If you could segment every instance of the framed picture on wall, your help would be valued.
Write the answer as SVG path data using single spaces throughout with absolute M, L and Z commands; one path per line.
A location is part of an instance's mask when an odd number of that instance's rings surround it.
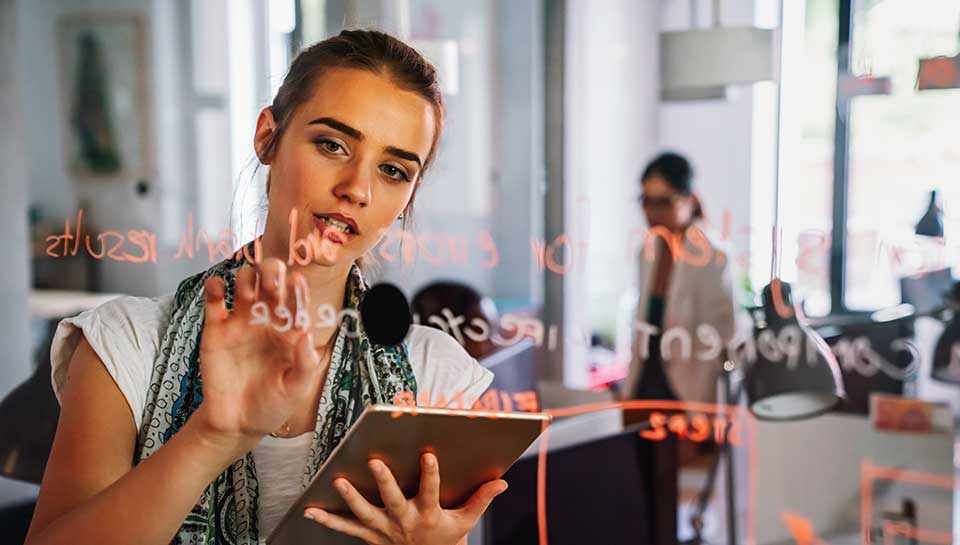
M 149 143 L 147 65 L 143 19 L 139 15 L 124 13 L 84 13 L 63 15 L 58 21 L 59 82 L 63 120 L 65 157 L 68 174 L 77 179 L 127 179 L 144 175 L 149 169 L 151 147 Z

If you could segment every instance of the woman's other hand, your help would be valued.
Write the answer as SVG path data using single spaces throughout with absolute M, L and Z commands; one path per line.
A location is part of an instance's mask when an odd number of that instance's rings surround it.
M 267 258 L 255 268 L 244 267 L 237 271 L 232 313 L 225 306 L 225 286 L 222 278 L 212 277 L 205 282 L 205 322 L 200 347 L 203 401 L 191 420 L 196 419 L 206 435 L 242 452 L 250 449 L 266 435 L 281 427 L 298 407 L 304 406 L 312 387 L 319 383 L 322 366 L 310 333 L 301 323 L 289 328 L 290 320 L 283 320 L 288 327 L 258 325 L 251 319 L 254 303 L 263 302 L 271 309 L 269 314 L 274 321 L 278 315 L 298 316 L 298 308 L 305 310 L 309 303 L 306 282 L 300 273 L 287 274 L 285 263 L 275 258 Z
M 343 517 L 315 508 L 307 508 L 303 515 L 329 528 L 360 539 L 371 545 L 453 545 L 464 543 L 467 534 L 476 524 L 493 499 L 508 488 L 506 481 L 499 479 L 486 482 L 461 506 L 455 509 L 443 509 L 439 504 L 440 482 L 438 461 L 433 453 L 425 453 L 421 458 L 421 479 L 417 497 L 406 499 L 390 470 L 381 460 L 370 459 L 369 467 L 377 483 L 384 507 L 380 508 L 371 504 L 344 478 L 335 479 L 334 485 L 357 519 Z

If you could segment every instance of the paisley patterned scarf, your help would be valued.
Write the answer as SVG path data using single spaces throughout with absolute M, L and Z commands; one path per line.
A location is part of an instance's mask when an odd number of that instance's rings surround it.
M 358 320 L 358 307 L 367 289 L 358 266 L 353 264 L 345 288 L 343 319 L 337 332 L 323 396 L 330 403 L 321 403 L 318 412 L 313 444 L 309 452 L 302 483 L 304 489 L 323 463 L 367 405 L 391 402 L 397 393 L 412 391 L 416 400 L 416 381 L 408 357 L 406 344 L 384 346 L 371 343 Z M 223 278 L 226 285 L 226 305 L 231 310 L 236 272 L 247 265 L 253 250 L 251 242 L 247 250 L 181 282 L 176 292 L 169 324 L 161 339 L 160 349 L 154 364 L 141 427 L 138 437 L 134 463 L 139 463 L 154 453 L 181 428 L 202 401 L 202 379 L 198 360 L 204 310 L 203 285 L 207 278 L 215 275 Z M 259 536 L 257 525 L 258 485 L 253 456 L 249 451 L 209 484 L 179 530 L 172 543 L 186 545 L 257 545 Z

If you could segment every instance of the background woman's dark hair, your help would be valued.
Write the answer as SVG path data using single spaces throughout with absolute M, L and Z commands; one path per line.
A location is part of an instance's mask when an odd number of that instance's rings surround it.
M 685 195 L 691 195 L 693 190 L 692 183 L 694 172 L 688 160 L 681 155 L 671 152 L 664 152 L 652 160 L 645 168 L 640 178 L 641 184 L 646 183 L 652 176 L 658 176 L 679 193 Z M 693 216 L 701 220 L 704 216 L 699 200 L 696 200 Z
M 343 30 L 338 35 L 319 42 L 304 49 L 295 57 L 270 107 L 277 129 L 259 153 L 261 160 L 272 157 L 297 108 L 311 96 L 317 80 L 328 68 L 351 68 L 365 70 L 387 76 L 400 88 L 420 95 L 433 106 L 435 117 L 435 131 L 430 151 L 419 174 L 420 180 L 435 157 L 442 128 L 445 110 L 437 72 L 435 68 L 417 51 L 397 38 L 376 30 Z M 403 218 L 405 229 L 413 201 L 412 196 Z

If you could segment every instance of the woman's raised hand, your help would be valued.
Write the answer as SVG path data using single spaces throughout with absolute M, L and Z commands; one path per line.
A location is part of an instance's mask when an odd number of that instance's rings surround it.
M 309 304 L 306 280 L 298 273 L 287 274 L 285 263 L 275 258 L 268 258 L 254 268 L 244 267 L 237 271 L 232 313 L 226 309 L 224 281 L 218 277 L 209 278 L 205 284 L 205 322 L 200 347 L 203 401 L 193 416 L 206 433 L 244 451 L 254 446 L 267 434 L 281 427 L 298 407 L 304 406 L 312 386 L 318 384 L 323 369 L 310 332 L 301 324 L 291 327 L 278 327 L 259 325 L 251 319 L 254 303 L 263 302 L 270 308 L 269 316 L 298 316 L 297 310 Z
M 376 459 L 370 460 L 369 467 L 377 483 L 384 507 L 380 508 L 370 503 L 344 478 L 335 479 L 334 485 L 357 519 L 336 515 L 317 508 L 306 508 L 304 516 L 332 529 L 360 539 L 371 545 L 454 545 L 465 543 L 467 534 L 476 524 L 493 499 L 508 488 L 506 481 L 499 479 L 486 482 L 461 506 L 455 509 L 443 509 L 439 503 L 440 483 L 438 460 L 434 454 L 426 453 L 421 456 L 421 477 L 418 496 L 407 500 L 387 465 Z

